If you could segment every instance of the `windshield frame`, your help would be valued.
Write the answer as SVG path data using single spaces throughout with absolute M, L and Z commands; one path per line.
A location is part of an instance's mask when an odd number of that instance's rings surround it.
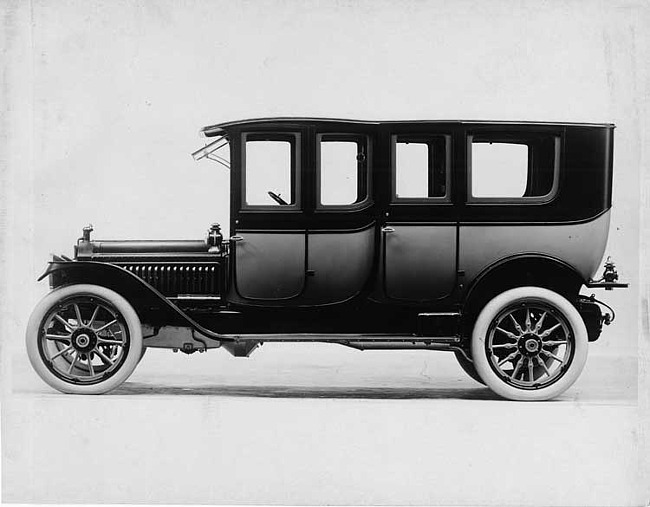
M 227 135 L 223 134 L 215 139 L 215 140 L 193 152 L 191 155 L 196 162 L 204 158 L 220 164 L 229 169 L 231 168 L 230 157 L 227 158 L 216 152 L 227 146 L 230 149 L 230 141 Z

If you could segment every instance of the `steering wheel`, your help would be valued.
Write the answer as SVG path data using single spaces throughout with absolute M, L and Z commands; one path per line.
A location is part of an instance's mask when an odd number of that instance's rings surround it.
M 277 203 L 281 205 L 289 205 L 280 195 L 275 193 L 271 191 L 267 191 L 268 195 Z

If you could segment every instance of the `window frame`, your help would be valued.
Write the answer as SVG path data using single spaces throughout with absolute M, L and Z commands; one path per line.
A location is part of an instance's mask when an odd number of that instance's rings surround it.
M 316 212 L 329 211 L 352 210 L 357 210 L 366 208 L 373 204 L 372 189 L 372 173 L 371 169 L 372 159 L 372 145 L 370 136 L 365 134 L 346 132 L 322 132 L 315 135 L 315 180 L 314 184 L 315 192 L 314 199 Z M 349 204 L 322 204 L 321 199 L 321 144 L 325 137 L 325 142 L 331 141 L 336 142 L 354 142 L 365 146 L 365 169 L 360 172 L 357 166 L 357 186 L 359 186 L 359 178 L 365 175 L 365 180 L 366 194 L 363 200 Z
M 467 134 L 466 139 L 466 157 L 467 161 L 466 180 L 467 204 L 544 204 L 554 200 L 557 195 L 559 186 L 562 146 L 562 135 L 554 132 L 482 132 Z M 538 196 L 503 197 L 477 197 L 472 194 L 472 177 L 473 173 L 472 160 L 472 147 L 474 138 L 489 139 L 486 143 L 495 144 L 520 144 L 528 147 L 528 158 L 526 170 L 526 190 L 531 183 L 531 176 L 533 171 L 532 162 L 534 157 L 532 144 L 535 136 L 546 136 L 554 140 L 554 156 L 553 179 L 550 190 L 544 195 Z
M 447 203 L 451 202 L 452 196 L 452 183 L 451 172 L 452 150 L 452 134 L 437 133 L 433 134 L 422 132 L 401 132 L 391 134 L 390 139 L 391 165 L 391 203 Z M 421 197 L 401 197 L 397 195 L 397 148 L 398 138 L 410 138 L 414 140 L 410 142 L 425 144 L 419 140 L 432 140 L 435 138 L 440 138 L 444 139 L 445 151 L 445 193 L 443 196 Z M 429 179 L 432 171 L 430 153 L 429 154 L 427 173 L 428 186 L 430 183 Z
M 240 178 L 241 186 L 240 197 L 241 201 L 240 208 L 243 211 L 252 210 L 259 211 L 280 212 L 302 210 L 301 181 L 301 152 L 302 138 L 300 132 L 289 131 L 285 132 L 271 131 L 251 131 L 241 133 L 241 147 L 240 154 L 241 160 L 240 164 L 241 170 Z M 295 198 L 295 203 L 286 205 L 274 204 L 248 204 L 246 198 L 246 192 L 247 188 L 246 183 L 247 176 L 246 155 L 246 147 L 248 141 L 274 141 L 289 142 L 291 158 L 290 176 Z

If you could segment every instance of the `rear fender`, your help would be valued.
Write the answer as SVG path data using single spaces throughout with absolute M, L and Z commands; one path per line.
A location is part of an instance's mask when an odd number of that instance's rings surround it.
M 560 294 L 574 303 L 585 280 L 575 268 L 560 260 L 552 257 L 540 254 L 522 254 L 498 261 L 484 269 L 471 284 L 468 290 L 463 307 L 463 314 L 471 318 L 476 315 L 489 300 L 504 291 L 520 286 L 528 285 L 544 287 Z

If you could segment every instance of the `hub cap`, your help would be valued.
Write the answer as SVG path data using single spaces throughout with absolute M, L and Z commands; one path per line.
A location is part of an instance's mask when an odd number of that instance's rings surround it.
M 571 329 L 565 317 L 556 309 L 545 303 L 533 301 L 526 301 L 507 307 L 495 318 L 488 330 L 485 344 L 491 368 L 508 384 L 521 389 L 540 389 L 557 381 L 567 370 L 574 354 L 573 339 Z
M 121 315 L 109 302 L 97 297 L 78 296 L 64 301 L 52 308 L 43 321 L 39 341 L 39 349 L 45 364 L 57 376 L 70 383 L 89 384 L 100 382 L 115 373 L 124 361 L 129 347 L 129 338 L 127 328 Z
M 97 336 L 92 329 L 87 328 L 81 325 L 79 328 L 75 329 L 71 335 L 71 345 L 76 352 L 87 353 L 93 350 L 97 343 Z
M 540 347 L 539 343 L 537 340 L 533 339 L 526 339 L 524 345 L 525 351 L 528 353 L 532 354 L 537 353 Z

